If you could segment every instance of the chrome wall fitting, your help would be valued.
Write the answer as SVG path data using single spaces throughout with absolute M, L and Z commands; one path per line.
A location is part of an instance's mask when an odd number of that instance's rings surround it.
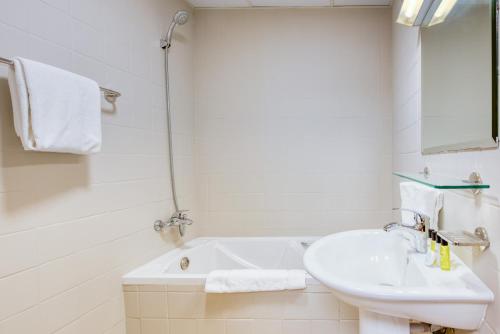
M 473 246 L 480 247 L 483 252 L 490 247 L 490 243 L 487 231 L 484 227 L 477 227 L 473 233 L 466 231 L 439 231 L 438 233 L 442 238 L 446 240 L 451 244 L 455 246 Z
M 465 182 L 471 184 L 483 184 L 482 178 L 478 172 L 472 172 L 469 176 L 468 180 L 464 181 Z M 474 195 L 477 195 L 481 193 L 481 189 L 473 189 L 471 190 Z
M 186 226 L 192 225 L 193 221 L 186 216 L 185 212 L 189 210 L 179 210 L 172 215 L 169 220 L 165 222 L 161 220 L 155 220 L 153 227 L 155 231 L 159 232 L 168 227 L 178 227 L 179 233 L 182 238 L 185 234 Z
M 430 175 L 430 171 L 429 167 L 425 166 L 423 172 L 424 177 L 428 178 Z

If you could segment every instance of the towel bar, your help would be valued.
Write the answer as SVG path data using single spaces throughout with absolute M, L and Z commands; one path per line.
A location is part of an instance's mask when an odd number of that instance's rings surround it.
M 101 87 L 99 87 L 101 91 L 102 91 L 105 98 L 108 102 L 113 103 L 115 102 L 117 98 L 121 96 L 121 93 L 118 92 L 113 90 Z M 14 64 L 12 60 L 6 58 L 0 57 L 0 63 L 6 64 L 12 66 Z

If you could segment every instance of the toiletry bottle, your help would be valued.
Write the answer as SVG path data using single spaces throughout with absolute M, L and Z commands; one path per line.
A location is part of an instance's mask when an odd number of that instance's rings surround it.
M 432 267 L 434 265 L 435 259 L 435 231 L 431 229 L 429 229 L 428 234 L 428 247 L 425 259 L 425 262 L 426 266 Z
M 450 251 L 448 243 L 445 239 L 441 239 L 440 254 L 440 266 L 441 270 L 445 271 L 449 271 L 451 266 L 450 265 Z
M 435 265 L 438 267 L 440 267 L 440 255 L 442 238 L 441 237 L 438 233 L 436 236 L 435 255 L 436 253 Z
M 436 248 L 436 240 L 437 232 L 434 230 L 432 230 L 431 235 L 431 251 L 434 252 L 435 252 Z

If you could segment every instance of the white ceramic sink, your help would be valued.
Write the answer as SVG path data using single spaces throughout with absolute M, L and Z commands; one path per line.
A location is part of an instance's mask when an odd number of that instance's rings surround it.
M 408 242 L 396 233 L 390 233 L 379 230 L 355 230 L 330 235 L 319 240 L 309 247 L 304 257 L 304 264 L 309 273 L 328 287 L 342 300 L 360 308 L 360 333 L 389 333 L 394 334 L 409 333 L 409 319 L 455 328 L 472 330 L 479 327 L 484 317 L 487 305 L 493 301 L 494 295 L 482 281 L 459 259 L 452 254 L 452 268 L 450 272 L 442 271 L 436 267 L 427 267 L 424 262 L 425 255 L 412 252 Z

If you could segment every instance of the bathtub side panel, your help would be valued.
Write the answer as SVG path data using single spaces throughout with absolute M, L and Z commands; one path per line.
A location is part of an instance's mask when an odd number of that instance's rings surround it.
M 357 334 L 358 309 L 343 303 L 330 293 L 326 287 L 317 283 L 303 290 L 292 291 L 222 294 L 206 294 L 203 290 L 203 285 L 124 285 L 124 296 L 126 308 L 128 334 L 268 334 L 291 334 L 307 332 L 313 334 Z

